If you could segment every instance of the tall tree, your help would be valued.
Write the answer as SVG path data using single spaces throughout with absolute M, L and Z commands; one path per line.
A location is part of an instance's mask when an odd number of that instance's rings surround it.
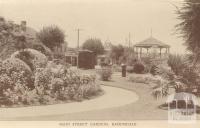
M 63 43 L 64 43 L 65 37 L 65 35 L 63 31 L 57 26 L 53 25 L 53 26 L 44 27 L 37 35 L 38 38 L 41 42 L 52 50 L 54 50 L 54 47 L 58 47 L 59 46 Z
M 182 20 L 181 21 L 181 23 L 180 23 L 176 26 L 179 31 L 180 29 L 180 32 L 182 36 L 185 40 L 185 45 L 186 45 L 188 50 L 193 54 L 193 66 L 195 66 L 198 61 L 200 57 L 200 0 L 185 0 L 182 7 L 177 11 L 178 15 L 178 19 Z
M 94 39 L 90 38 L 92 39 L 88 39 L 83 43 L 82 48 L 85 49 L 89 50 L 94 52 L 95 55 L 103 54 L 104 52 L 104 48 L 102 43 L 100 39 L 95 39 L 97 38 Z
M 124 54 L 124 47 L 121 45 L 114 46 L 113 44 L 110 55 L 110 57 L 116 61 L 118 64 L 119 62 L 120 56 L 121 58 Z

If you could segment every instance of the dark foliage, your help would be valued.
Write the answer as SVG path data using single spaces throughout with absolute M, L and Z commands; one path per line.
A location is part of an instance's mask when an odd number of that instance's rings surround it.
M 150 72 L 152 75 L 156 75 L 157 73 L 157 68 L 159 68 L 155 65 L 152 65 L 150 71 Z
M 30 67 L 32 71 L 34 70 L 34 66 L 32 62 L 33 56 L 30 56 L 32 55 L 28 52 L 30 51 L 20 51 L 18 55 L 15 57 L 18 58 L 23 61 Z
M 177 11 L 178 15 L 178 19 L 182 20 L 181 21 L 176 27 L 177 27 L 177 30 L 179 30 L 181 35 L 185 40 L 185 45 L 186 45 L 188 50 L 192 52 L 194 54 L 194 58 L 193 62 L 194 66 L 195 64 L 199 59 L 200 53 L 200 33 L 200 1 L 198 0 L 185 0 L 183 5 L 182 8 Z
M 112 46 L 111 52 L 110 55 L 111 58 L 116 61 L 117 64 L 119 64 L 119 61 L 122 56 L 123 58 L 124 52 L 124 47 L 122 45 L 118 45 L 116 46 Z
M 65 35 L 63 31 L 57 26 L 53 25 L 53 26 L 44 27 L 37 35 L 38 39 L 45 45 L 52 50 L 54 50 L 54 47 L 60 46 L 60 44 L 64 43 L 65 37 Z
M 94 39 L 90 38 L 92 39 L 87 39 L 82 46 L 83 49 L 86 49 L 91 51 L 94 52 L 95 56 L 97 55 L 105 53 L 104 52 L 104 48 L 102 43 L 100 39 L 96 39 L 95 37 Z
M 140 62 L 138 62 L 134 64 L 134 72 L 139 74 L 143 73 L 145 68 L 143 64 Z

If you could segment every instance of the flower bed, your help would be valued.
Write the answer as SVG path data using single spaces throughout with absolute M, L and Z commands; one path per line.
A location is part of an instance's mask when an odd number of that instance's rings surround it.
M 78 73 L 78 72 L 60 64 L 58 65 L 52 62 L 48 62 L 46 66 L 37 67 L 33 72 L 28 65 L 23 61 L 14 57 L 12 57 L 0 63 L 0 107 L 5 107 L 22 106 L 33 105 L 52 104 L 66 102 L 80 101 L 91 98 L 91 97 L 100 95 L 103 92 L 99 85 L 96 82 L 96 77 L 91 75 L 82 75 Z
M 136 83 L 141 83 L 148 84 L 152 83 L 157 84 L 162 80 L 162 78 L 158 76 L 154 76 L 150 74 L 131 74 L 129 77 L 129 81 Z

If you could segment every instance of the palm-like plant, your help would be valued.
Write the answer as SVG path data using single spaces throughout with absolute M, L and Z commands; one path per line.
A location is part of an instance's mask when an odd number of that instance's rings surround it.
M 182 73 L 183 69 L 187 67 L 187 62 L 186 64 L 187 60 L 186 62 L 184 56 L 178 54 L 172 55 L 173 54 L 169 55 L 168 61 L 167 62 L 169 66 L 170 66 L 172 70 L 175 74 L 176 75 L 180 75 Z
M 200 58 L 200 22 L 200 1 L 198 0 L 185 0 L 183 5 L 181 9 L 177 11 L 178 15 L 178 19 L 181 20 L 181 23 L 180 23 L 176 26 L 182 36 L 185 40 L 185 45 L 186 45 L 188 50 L 192 52 L 194 57 L 193 62 L 193 66 L 196 66 L 196 64 Z

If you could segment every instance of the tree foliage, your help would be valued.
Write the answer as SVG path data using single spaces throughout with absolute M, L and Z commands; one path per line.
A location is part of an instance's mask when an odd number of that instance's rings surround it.
M 188 50 L 192 52 L 194 56 L 193 64 L 195 65 L 195 63 L 199 60 L 200 52 L 199 53 L 200 49 L 200 1 L 198 0 L 185 0 L 182 7 L 177 11 L 178 15 L 178 19 L 182 21 L 176 26 L 179 31 L 180 29 L 180 33 L 185 40 L 185 45 L 186 45 Z
M 63 43 L 64 43 L 65 38 L 65 34 L 64 33 L 58 26 L 53 25 L 53 26 L 44 27 L 37 35 L 38 38 L 41 42 L 52 50 L 55 49 L 53 48 L 59 46 Z
M 124 54 L 124 47 L 121 45 L 114 46 L 113 44 L 111 51 L 110 56 L 110 57 L 116 61 L 118 64 L 120 57 L 122 57 Z
M 94 39 L 90 38 L 92 39 L 87 39 L 82 46 L 83 49 L 86 49 L 94 52 L 95 55 L 103 54 L 104 52 L 104 48 L 102 43 L 100 39 Z

